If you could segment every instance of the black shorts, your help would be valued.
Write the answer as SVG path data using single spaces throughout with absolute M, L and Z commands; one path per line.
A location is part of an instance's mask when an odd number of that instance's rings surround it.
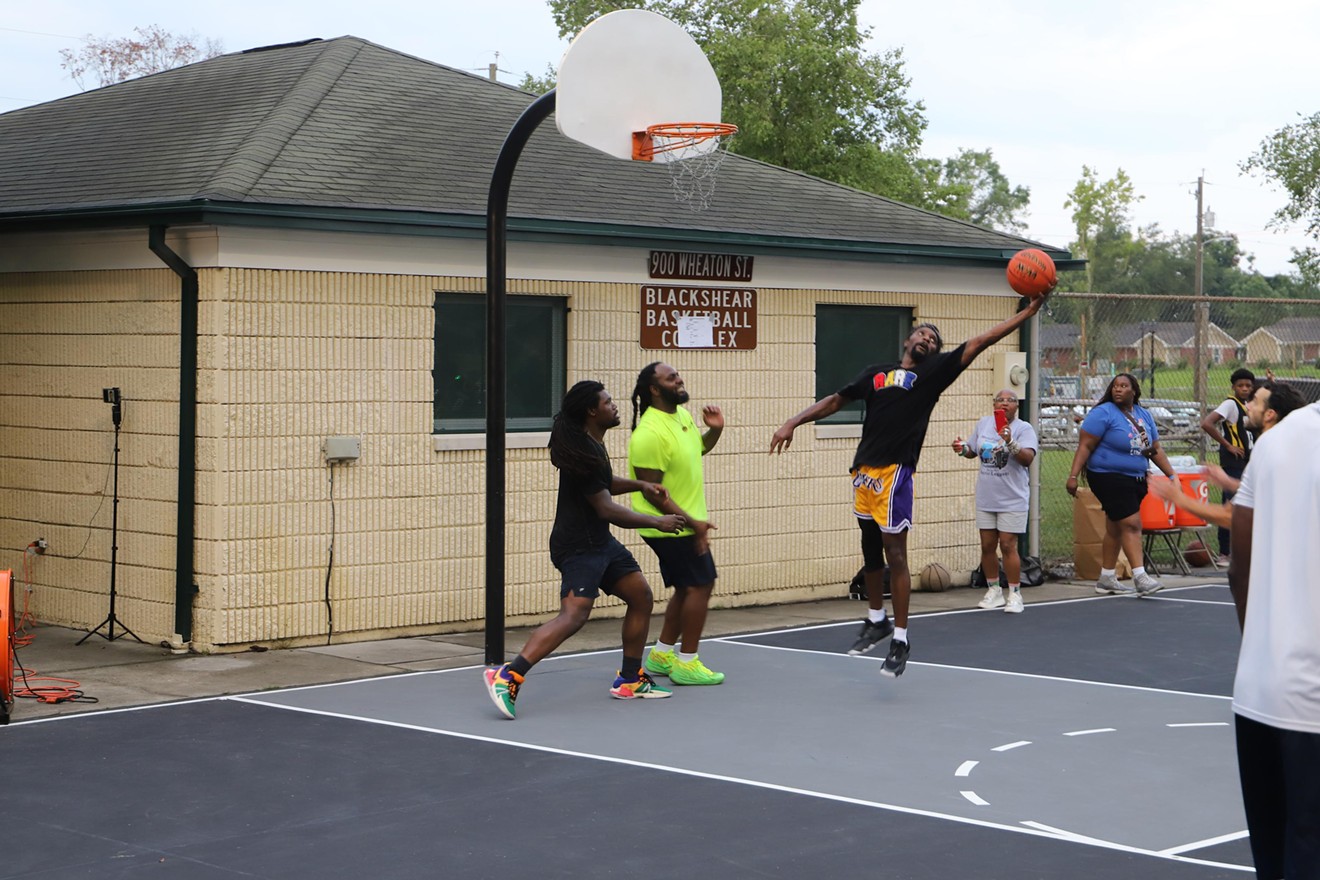
M 1258 877 L 1320 877 L 1320 733 L 1307 733 L 1277 728 L 1235 714 L 1237 754 L 1242 791 L 1252 853 Z
M 1122 474 L 1092 471 L 1088 469 L 1086 473 L 1088 485 L 1100 503 L 1108 520 L 1117 521 L 1125 519 L 1137 513 L 1147 493 L 1147 481 L 1144 475 L 1140 478 Z
M 696 536 L 665 538 L 644 537 L 644 541 L 652 548 L 658 558 L 663 584 L 675 588 L 709 586 L 715 582 L 717 575 L 712 553 L 708 550 L 703 556 L 696 555 Z
M 552 562 L 562 575 L 560 594 L 561 599 L 571 594 L 581 597 L 595 599 L 602 593 L 614 595 L 614 586 L 626 576 L 634 572 L 640 572 L 640 567 L 629 550 L 611 536 L 610 542 L 600 548 L 562 555 L 552 554 Z

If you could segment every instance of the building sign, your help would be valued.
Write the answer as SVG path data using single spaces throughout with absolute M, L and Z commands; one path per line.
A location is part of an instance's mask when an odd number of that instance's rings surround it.
M 754 257 L 724 254 L 662 251 L 651 251 L 648 263 L 649 277 L 653 279 L 715 281 L 751 283 Z
M 640 346 L 645 349 L 692 349 L 751 350 L 756 347 L 756 291 L 752 289 L 696 286 L 675 286 L 643 285 L 641 289 L 640 318 Z

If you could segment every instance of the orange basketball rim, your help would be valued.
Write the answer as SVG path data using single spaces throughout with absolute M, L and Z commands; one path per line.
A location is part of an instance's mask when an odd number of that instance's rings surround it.
M 14 640 L 15 623 L 13 614 L 12 585 L 13 579 L 11 570 L 0 570 L 0 724 L 8 723 L 11 708 L 13 704 Z

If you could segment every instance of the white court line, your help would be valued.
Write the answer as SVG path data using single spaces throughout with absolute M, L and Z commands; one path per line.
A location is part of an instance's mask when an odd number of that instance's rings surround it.
M 782 628 L 704 639 L 708 641 L 735 642 L 740 639 L 755 638 L 770 635 L 803 632 L 836 627 L 856 627 L 861 617 L 838 621 L 834 621 L 789 628 Z M 1037 601 L 1031 606 L 1040 608 L 1086 602 L 1106 601 L 1133 597 L 1129 595 L 1090 595 L 1075 598 Z M 973 608 L 914 613 L 909 616 L 914 619 L 967 614 L 980 614 L 986 609 Z M 1203 583 L 1199 584 L 1165 588 L 1158 596 L 1146 598 L 1158 598 L 1174 592 L 1211 587 L 1228 587 L 1224 584 Z M 1231 603 L 1215 603 L 1207 602 L 1207 604 L 1233 604 Z
M 1060 839 L 1082 844 L 1106 847 L 1113 846 L 1110 842 L 1078 834 L 1041 823 L 1029 820 L 1022 820 L 1022 825 L 1047 833 Z M 1176 852 L 1165 850 L 1157 854 L 1172 858 L 1178 861 L 1254 873 L 1254 867 L 1245 866 L 1181 856 Z
M 970 775 L 971 770 L 975 768 L 979 762 L 975 760 L 967 760 L 962 763 L 955 772 L 955 776 L 960 777 L 965 777 Z
M 916 661 L 909 660 L 908 666 L 934 668 L 968 672 L 1057 682 L 1181 696 L 1190 696 L 1231 702 L 1231 695 L 1208 694 L 1109 682 L 1103 682 L 1034 673 L 1029 673 L 998 669 Z M 876 655 L 853 656 L 838 652 L 760 644 L 752 642 L 719 639 L 723 644 L 759 650 L 780 651 L 838 658 L 850 662 L 882 662 L 884 658 Z
M 1031 741 L 1017 741 L 992 748 L 991 751 L 998 752 L 1004 752 L 1021 747 L 1031 745 Z
M 1116 732 L 1116 728 L 1101 728 L 1075 731 L 1062 733 L 1062 735 L 1070 737 L 1112 732 Z
M 1178 723 L 1170 723 L 1166 724 L 1167 727 L 1174 728 L 1207 727 L 1222 727 L 1229 726 L 1229 722 L 1224 722 L 1200 722 Z
M 763 789 L 923 817 L 939 819 L 975 826 L 1054 839 L 1066 833 L 1037 827 L 1024 827 L 934 811 L 833 794 L 824 792 L 648 762 L 589 753 L 493 737 L 345 713 L 291 706 L 263 700 L 256 696 L 216 698 L 306 714 L 363 722 L 389 727 L 436 734 L 553 754 L 658 771 Z M 1242 866 L 1196 859 L 1092 838 L 1076 838 L 1080 842 L 1100 848 L 1184 862 L 1190 862 L 1236 870 L 1253 870 Z
M 1184 598 L 1159 595 L 1146 597 L 1158 601 L 1179 602 L 1193 604 L 1207 604 L 1223 606 L 1234 606 L 1235 602 L 1229 601 L 1200 599 Z
M 973 791 L 961 791 L 960 794 L 971 803 L 977 806 L 990 806 L 989 802 L 981 798 Z
M 1247 838 L 1250 833 L 1246 830 L 1231 833 L 1208 839 L 1194 842 L 1162 850 L 1161 854 L 1174 855 L 1179 855 L 1185 852 Z

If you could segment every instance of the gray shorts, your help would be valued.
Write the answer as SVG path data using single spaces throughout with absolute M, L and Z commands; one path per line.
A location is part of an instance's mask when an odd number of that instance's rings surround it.
M 975 513 L 975 520 L 978 530 L 993 530 L 1009 534 L 1022 534 L 1027 531 L 1028 511 L 1006 512 L 995 512 L 983 511 L 978 509 Z

